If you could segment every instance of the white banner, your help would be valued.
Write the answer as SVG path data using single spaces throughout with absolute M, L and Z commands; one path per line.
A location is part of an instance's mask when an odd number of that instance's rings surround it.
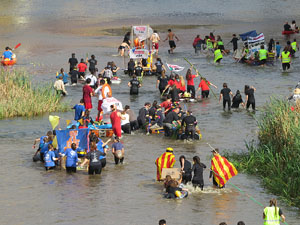
M 167 65 L 170 70 L 170 71 L 179 72 L 185 69 L 184 68 L 184 67 L 179 66 L 177 65 L 167 64 Z
M 140 41 L 146 40 L 148 37 L 149 39 L 153 32 L 153 31 L 151 27 L 145 26 L 133 26 L 133 31 L 136 36 L 137 36 Z
M 104 114 L 106 114 L 110 112 L 111 112 L 111 110 L 110 106 L 112 105 L 116 105 L 117 109 L 117 110 L 121 111 L 123 110 L 122 105 L 122 103 L 120 101 L 113 97 L 109 97 L 111 98 L 106 98 L 104 99 L 101 107 L 103 111 Z
M 149 51 L 146 49 L 137 49 L 133 48 L 132 50 L 131 48 L 129 54 L 130 58 L 135 59 L 140 59 L 142 58 L 147 59 L 149 54 Z

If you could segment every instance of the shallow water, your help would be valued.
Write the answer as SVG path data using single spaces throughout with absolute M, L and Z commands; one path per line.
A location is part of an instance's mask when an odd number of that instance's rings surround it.
M 0 145 L 4 158 L 1 165 L 0 202 L 1 224 L 93 224 L 155 224 L 160 218 L 165 218 L 169 224 L 218 224 L 224 220 L 229 224 L 235 224 L 242 219 L 248 224 L 262 224 L 261 214 L 263 209 L 229 185 L 225 190 L 213 190 L 208 180 L 209 170 L 204 171 L 205 188 L 203 192 L 193 190 L 187 199 L 179 200 L 167 200 L 162 198 L 162 186 L 155 181 L 156 168 L 153 161 L 170 145 L 174 148 L 177 160 L 182 153 L 189 159 L 196 155 L 200 156 L 202 161 L 209 167 L 211 154 L 207 142 L 217 148 L 240 152 L 246 150 L 244 142 L 256 139 L 257 128 L 254 117 L 260 115 L 259 111 L 254 115 L 243 110 L 239 112 L 223 112 L 221 104 L 211 95 L 210 99 L 199 103 L 188 103 L 187 107 L 193 111 L 198 120 L 203 137 L 201 141 L 189 144 L 164 138 L 158 135 L 147 136 L 140 133 L 124 137 L 126 156 L 124 165 L 114 166 L 112 154 L 108 154 L 107 165 L 100 177 L 91 177 L 81 171 L 74 175 L 68 176 L 62 170 L 46 173 L 40 163 L 33 163 L 31 158 L 34 151 L 31 147 L 34 139 L 46 133 L 50 128 L 47 115 L 30 119 L 20 118 L 0 121 Z M 142 22 L 138 18 L 143 17 L 143 22 L 153 24 L 211 24 L 209 28 L 184 29 L 175 31 L 181 39 L 174 55 L 167 55 L 167 43 L 161 43 L 160 53 L 164 62 L 189 67 L 182 57 L 186 57 L 198 68 L 202 75 L 220 88 L 213 91 L 218 94 L 223 82 L 227 82 L 234 93 L 238 88 L 242 91 L 245 83 L 257 87 L 256 98 L 258 109 L 273 95 L 284 97 L 289 95 L 298 80 L 299 58 L 295 59 L 292 72 L 287 74 L 281 74 L 279 62 L 273 67 L 257 68 L 235 63 L 230 56 L 224 58 L 220 66 L 213 65 L 212 60 L 203 55 L 195 56 L 191 48 L 191 41 L 198 32 L 203 35 L 216 27 L 212 24 L 220 24 L 216 29 L 228 39 L 231 32 L 241 33 L 257 27 L 258 31 L 265 31 L 279 38 L 281 27 L 284 20 L 289 19 L 284 17 L 286 5 L 296 5 L 288 8 L 290 17 L 296 16 L 299 6 L 295 1 L 243 1 L 243 5 L 232 1 L 188 1 L 132 1 L 64 1 L 5 1 L 4 8 L 0 9 L 0 24 L 6 17 L 7 26 L 1 26 L 0 33 L 3 38 L 10 38 L 7 42 L 2 41 L 2 47 L 22 42 L 22 46 L 16 51 L 19 59 L 17 67 L 25 68 L 32 72 L 35 82 L 53 82 L 56 71 L 63 67 L 68 70 L 67 60 L 72 52 L 76 53 L 78 58 L 86 57 L 86 53 L 96 55 L 100 71 L 108 61 L 113 61 L 124 70 L 123 58 L 115 57 L 117 44 L 123 37 L 108 37 L 98 35 L 99 31 L 111 26 L 120 27 Z M 121 70 L 119 74 L 123 80 L 121 84 L 112 86 L 114 96 L 136 111 L 147 101 L 159 100 L 159 94 L 155 87 L 156 77 L 145 77 L 138 97 L 129 96 L 127 84 L 129 79 Z M 272 196 L 262 188 L 259 179 L 239 173 L 231 182 L 265 205 Z M 280 203 L 289 224 L 299 224 L 300 216 L 298 210 Z M 75 105 L 80 100 L 82 86 L 66 87 L 70 95 L 65 99 Z M 66 119 L 73 118 L 73 112 L 55 114 L 60 115 L 63 127 Z M 76 26 L 87 33 L 74 32 Z M 92 99 L 96 107 L 97 98 Z M 92 110 L 92 115 L 96 116 L 96 111 Z M 94 31 L 97 35 L 90 35 Z

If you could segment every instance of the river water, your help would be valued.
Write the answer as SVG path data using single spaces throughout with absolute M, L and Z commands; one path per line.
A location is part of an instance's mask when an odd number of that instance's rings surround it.
M 203 193 L 193 191 L 186 200 L 166 200 L 162 198 L 162 186 L 155 181 L 156 168 L 154 164 L 155 159 L 164 152 L 165 147 L 173 146 L 176 159 L 183 153 L 190 160 L 195 154 L 201 157 L 202 162 L 209 166 L 211 154 L 207 142 L 216 147 L 236 152 L 245 151 L 245 142 L 256 138 L 257 128 L 254 117 L 259 115 L 259 111 L 254 115 L 245 111 L 229 113 L 223 112 L 222 107 L 212 95 L 206 102 L 187 105 L 194 113 L 198 120 L 203 137 L 201 141 L 191 144 L 170 140 L 158 135 L 147 136 L 140 133 L 123 137 L 126 154 L 125 165 L 115 166 L 111 153 L 107 158 L 108 163 L 101 176 L 89 176 L 81 171 L 73 175 L 66 175 L 63 171 L 45 172 L 41 164 L 32 162 L 33 149 L 31 147 L 34 139 L 46 133 L 50 128 L 47 115 L 30 119 L 18 118 L 0 121 L 0 142 L 2 155 L 0 193 L 0 224 L 157 224 L 159 219 L 165 218 L 168 224 L 191 224 L 214 225 L 224 221 L 230 224 L 235 224 L 240 220 L 244 220 L 246 224 L 262 224 L 262 208 L 229 185 L 225 190 L 213 190 L 208 180 L 209 170 L 204 172 L 205 182 L 205 189 Z M 172 26 L 180 39 L 174 55 L 167 55 L 168 43 L 161 43 L 160 55 L 164 62 L 189 67 L 182 57 L 186 57 L 198 68 L 202 75 L 220 88 L 214 92 L 219 93 L 222 82 L 227 82 L 234 93 L 237 89 L 242 91 L 245 83 L 257 87 L 256 98 L 258 108 L 263 106 L 270 96 L 288 96 L 298 80 L 298 58 L 296 58 L 291 72 L 282 75 L 279 62 L 273 67 L 258 68 L 237 64 L 229 57 L 225 57 L 220 66 L 213 65 L 212 60 L 203 55 L 195 56 L 190 44 L 197 33 L 204 35 L 213 30 L 224 37 L 226 44 L 233 33 L 241 33 L 254 29 L 278 40 L 282 43 L 281 30 L 284 21 L 298 18 L 299 4 L 292 0 L 282 1 L 242 1 L 238 3 L 232 0 L 225 1 L 217 0 L 211 1 L 193 0 L 186 2 L 177 0 L 169 1 L 146 0 L 95 1 L 39 0 L 41 1 L 1 1 L 0 20 L 1 49 L 7 45 L 14 46 L 21 41 L 22 45 L 16 52 L 19 60 L 15 67 L 27 69 L 31 72 L 35 82 L 53 82 L 55 74 L 62 66 L 68 70 L 67 60 L 73 51 L 79 59 L 85 57 L 86 53 L 96 55 L 100 71 L 108 61 L 113 61 L 124 70 L 124 59 L 116 56 L 116 50 L 122 38 L 119 34 L 109 35 L 102 30 L 113 28 L 123 31 L 126 26 L 143 23 L 165 28 L 160 33 L 164 39 L 167 27 Z M 156 77 L 145 77 L 138 97 L 130 97 L 127 85 L 129 79 L 121 70 L 118 74 L 123 79 L 121 84 L 112 86 L 114 96 L 136 111 L 147 101 L 159 100 L 159 95 L 155 87 Z M 239 174 L 230 181 L 266 206 L 271 196 L 255 177 Z M 286 215 L 288 224 L 299 224 L 300 215 L 297 209 L 286 206 L 280 201 L 280 206 Z M 82 85 L 67 88 L 69 95 L 66 99 L 72 106 L 78 102 L 82 94 Z M 53 113 L 60 116 L 64 127 L 64 120 L 73 118 L 73 112 Z M 98 99 L 93 98 L 94 107 Z M 91 115 L 96 116 L 95 108 Z M 174 165 L 179 168 L 179 161 Z M 196 27 L 190 25 L 204 25 Z

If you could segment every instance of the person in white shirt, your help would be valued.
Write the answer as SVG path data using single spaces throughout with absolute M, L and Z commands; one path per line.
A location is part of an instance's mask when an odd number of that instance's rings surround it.
M 95 77 L 94 73 L 90 74 L 89 74 L 85 76 L 85 80 L 87 80 L 89 77 L 91 80 L 90 86 L 94 89 L 96 88 L 97 80 L 96 75 Z
M 108 84 L 105 84 L 105 80 L 101 79 L 103 80 L 100 80 L 100 85 L 95 91 L 96 94 L 98 94 L 98 116 L 97 114 L 98 122 L 102 111 L 102 107 L 101 107 L 103 102 L 103 98 L 104 99 L 108 97 L 111 97 L 111 90 Z
M 57 94 L 60 94 L 64 96 L 67 95 L 67 91 L 65 90 L 65 86 L 63 81 L 63 77 L 61 77 L 63 76 L 59 77 L 59 79 L 55 81 L 54 86 L 55 91 L 56 89 Z
M 158 43 L 160 40 L 160 38 L 156 30 L 153 31 L 155 32 L 151 35 L 150 39 L 152 42 L 152 51 L 153 51 L 155 50 L 157 55 L 158 55 L 159 43 Z
M 123 117 L 121 120 L 121 128 L 124 133 L 131 134 L 131 128 L 129 119 L 129 115 L 125 112 L 127 111 L 126 110 L 122 111 L 122 113 L 121 113 Z

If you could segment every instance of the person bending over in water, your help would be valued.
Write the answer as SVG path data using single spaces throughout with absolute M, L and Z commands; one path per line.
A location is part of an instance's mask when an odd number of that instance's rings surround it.
M 169 40 L 169 44 L 170 48 L 168 51 L 169 54 L 173 54 L 173 50 L 177 47 L 176 46 L 174 39 L 175 37 L 177 41 L 179 41 L 178 37 L 173 33 L 171 29 L 168 29 L 168 34 L 165 40 L 164 41 L 164 42 L 168 40 Z
M 193 159 L 193 164 L 192 171 L 194 175 L 192 181 L 194 187 L 200 187 L 203 192 L 204 182 L 203 175 L 203 171 L 206 167 L 206 165 L 200 162 L 200 158 L 198 156 L 194 156 Z
M 245 106 L 245 105 L 242 99 L 242 97 L 239 90 L 237 90 L 236 94 L 233 98 L 232 100 L 232 104 L 231 108 L 239 108 L 239 106 L 241 103 L 244 108 Z
M 117 136 L 114 140 L 114 142 L 112 146 L 112 152 L 114 156 L 115 164 L 118 164 L 120 162 L 122 164 L 123 164 L 124 158 L 124 147 L 122 143 L 121 143 L 119 138 Z

